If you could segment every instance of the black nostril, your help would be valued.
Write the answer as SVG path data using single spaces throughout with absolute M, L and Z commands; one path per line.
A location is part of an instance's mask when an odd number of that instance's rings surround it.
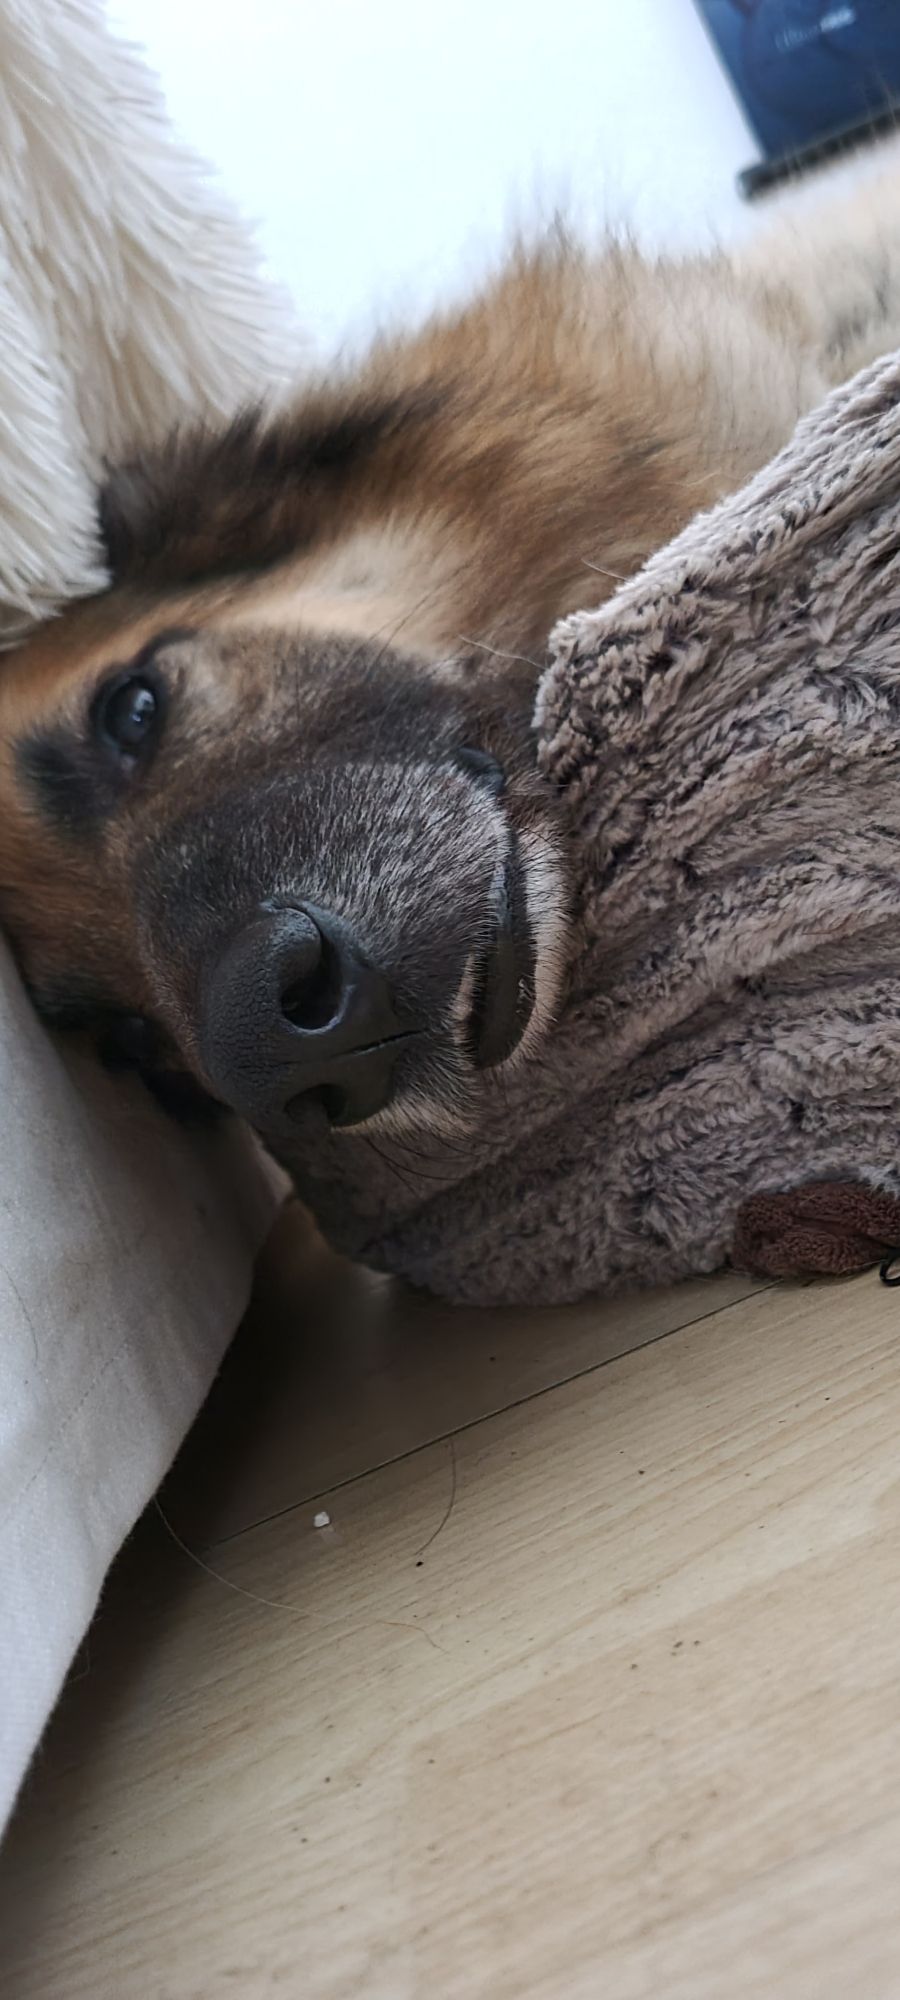
M 201 998 L 200 1046 L 208 1082 L 221 1098 L 265 1128 L 274 1117 L 296 1120 L 305 1105 L 316 1104 L 333 1125 L 351 1125 L 372 1116 L 390 1099 L 398 1053 L 413 1031 L 398 1019 L 389 982 L 363 952 L 345 920 L 315 905 L 262 904 L 257 913 L 230 941 L 206 972 Z
M 318 1103 L 332 1125 L 338 1126 L 346 1122 L 350 1107 L 347 1090 L 338 1084 L 325 1084 L 306 1092 L 306 1099 L 314 1101 Z
M 281 993 L 281 1011 L 291 1026 L 309 1032 L 325 1028 L 336 1019 L 340 1008 L 343 983 L 339 953 L 333 941 L 323 932 L 317 929 L 314 948 L 302 954 L 306 961 L 298 966 L 292 957 L 288 969 L 290 982 Z

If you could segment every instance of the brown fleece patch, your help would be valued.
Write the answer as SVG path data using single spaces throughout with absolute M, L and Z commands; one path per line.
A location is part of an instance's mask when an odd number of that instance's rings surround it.
M 730 1260 L 736 1266 L 757 1275 L 779 1278 L 825 1275 L 848 1275 L 882 1262 L 900 1243 L 900 1198 L 859 1183 L 820 1182 L 778 1193 L 757 1194 L 747 1200 L 738 1213 Z

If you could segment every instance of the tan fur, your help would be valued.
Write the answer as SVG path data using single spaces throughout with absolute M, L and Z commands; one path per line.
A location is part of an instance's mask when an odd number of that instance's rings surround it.
M 535 254 L 517 253 L 497 280 L 460 312 L 437 318 L 411 337 L 381 340 L 353 379 L 326 380 L 252 441 L 187 440 L 161 464 L 131 468 L 113 488 L 109 530 L 124 581 L 104 599 L 73 611 L 4 662 L 0 676 L 0 908 L 26 953 L 64 965 L 96 925 L 118 924 L 126 957 L 127 910 L 111 915 L 111 878 L 45 823 L 16 762 L 23 735 L 59 720 L 82 728 L 92 688 L 110 662 L 125 662 L 161 626 L 240 628 L 248 637 L 241 695 L 199 685 L 210 714 L 228 704 L 231 735 L 254 704 L 253 631 L 344 633 L 391 643 L 428 661 L 480 650 L 539 663 L 548 629 L 560 615 L 603 598 L 692 515 L 738 485 L 784 443 L 799 415 L 859 363 L 900 340 L 900 213 L 894 180 L 809 223 L 775 229 L 742 255 L 647 261 L 628 244 L 612 244 L 592 259 L 560 239 Z

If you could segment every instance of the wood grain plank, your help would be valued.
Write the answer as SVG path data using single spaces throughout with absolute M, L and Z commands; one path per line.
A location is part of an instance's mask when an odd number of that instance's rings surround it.
M 763 1288 L 756 1280 L 726 1273 L 674 1287 L 555 1311 L 462 1311 L 367 1273 L 329 1255 L 296 1208 L 284 1217 L 260 1273 L 253 1306 L 185 1451 L 166 1486 L 165 1506 L 179 1533 L 196 1547 L 214 1543 L 289 1507 L 621 1355 Z
M 216 1582 L 159 1537 L 137 1551 L 110 1601 L 91 1671 L 68 1697 L 10 1841 L 0 1879 L 7 2000 L 187 2000 L 282 1993 L 318 2000 L 723 2000 L 895 2000 L 900 1987 L 900 1319 L 895 1296 L 868 1279 L 833 1287 L 764 1293 L 397 1461 L 320 1499 L 333 1525 L 316 1532 L 307 1503 L 215 1550 Z

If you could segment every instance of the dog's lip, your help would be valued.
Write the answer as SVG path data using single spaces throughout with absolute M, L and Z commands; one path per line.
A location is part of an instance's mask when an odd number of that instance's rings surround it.
M 329 1091 L 339 1099 L 346 1095 L 344 1084 L 334 1086 L 325 1084 L 305 1086 L 287 1101 L 282 1115 L 294 1128 L 308 1116 L 310 1105 L 322 1107 L 331 1130 L 350 1130 L 367 1123 L 373 1113 L 362 1110 L 351 1116 L 341 1109 L 334 1111 L 328 1109 Z M 420 1027 L 407 1027 L 385 1035 L 374 1041 L 354 1047 L 346 1059 L 345 1072 L 352 1069 L 356 1061 L 388 1048 L 396 1048 L 421 1039 L 422 1031 Z
M 491 934 L 476 960 L 466 1031 L 476 1068 L 493 1068 L 509 1058 L 522 1038 L 535 1005 L 535 944 L 527 909 L 527 870 L 515 832 L 508 826 L 506 848 L 490 888 L 494 920 Z

